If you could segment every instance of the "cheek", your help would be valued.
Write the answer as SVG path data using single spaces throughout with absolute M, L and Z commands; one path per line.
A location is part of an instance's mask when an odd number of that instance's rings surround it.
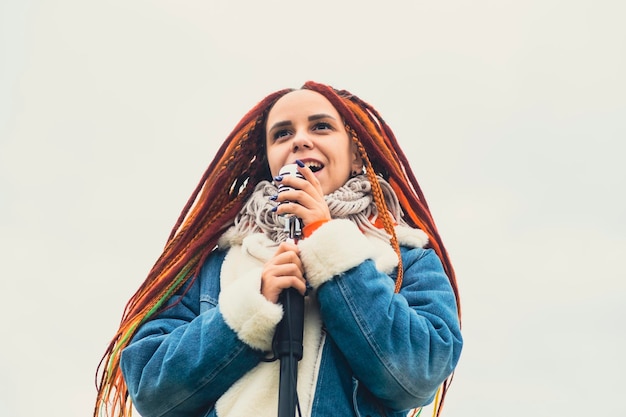
M 271 176 L 273 177 L 277 176 L 279 172 L 282 165 L 283 164 L 273 164 L 269 166 Z
M 266 153 L 267 162 L 271 173 L 272 177 L 277 175 L 279 170 L 282 166 L 282 163 L 275 149 L 269 149 Z

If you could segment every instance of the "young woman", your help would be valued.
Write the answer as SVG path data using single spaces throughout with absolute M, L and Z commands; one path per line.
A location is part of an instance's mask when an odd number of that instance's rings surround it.
M 456 284 L 452 267 L 421 190 L 391 130 L 373 108 L 352 94 L 309 81 L 300 90 L 283 90 L 268 96 L 245 116 L 224 143 L 183 210 L 163 253 L 138 291 L 129 301 L 120 327 L 103 359 L 95 414 L 129 416 L 132 404 L 143 417 L 173 416 L 277 416 L 280 363 L 267 360 L 272 356 L 274 335 L 284 311 L 278 296 L 290 287 L 305 296 L 303 355 L 298 363 L 297 396 L 301 416 L 402 416 L 435 400 L 437 414 L 462 349 Z M 290 241 L 284 227 L 285 218 L 301 219 L 302 237 L 296 242 Z M 297 163 L 299 175 L 278 176 L 283 165 Z

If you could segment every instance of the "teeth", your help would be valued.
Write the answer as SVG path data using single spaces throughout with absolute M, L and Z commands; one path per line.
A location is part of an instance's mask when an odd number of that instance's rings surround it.
M 315 162 L 307 162 L 306 164 L 309 169 L 314 172 L 319 171 L 323 166 L 322 164 Z

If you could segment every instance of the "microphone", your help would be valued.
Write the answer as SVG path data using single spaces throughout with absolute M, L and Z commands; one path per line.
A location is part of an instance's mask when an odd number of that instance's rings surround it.
M 304 297 L 294 288 L 288 288 L 283 290 L 279 296 L 279 301 L 283 305 L 284 315 L 277 327 L 274 342 L 274 354 L 280 361 L 280 372 L 278 417 L 294 417 L 296 408 L 299 408 L 296 389 L 297 385 L 297 362 L 302 359 L 303 351 Z M 285 222 L 285 230 L 288 234 L 288 240 L 295 242 L 301 235 L 301 220 L 294 215 L 288 214 L 284 216 Z M 303 179 L 303 176 L 298 172 L 296 164 L 287 164 L 279 172 L 280 176 L 293 175 Z M 281 184 L 277 187 L 279 193 L 294 189 Z
M 289 234 L 288 240 L 295 242 L 302 234 L 301 227 L 302 229 L 301 220 L 290 214 L 283 215 L 285 222 L 285 232 Z M 283 176 L 283 177 L 291 175 L 300 178 L 304 178 L 301 173 L 297 169 L 297 164 L 288 164 L 279 169 L 279 176 Z M 279 184 L 278 189 L 278 193 L 279 193 L 294 189 L 293 187 L 282 185 L 284 184 Z

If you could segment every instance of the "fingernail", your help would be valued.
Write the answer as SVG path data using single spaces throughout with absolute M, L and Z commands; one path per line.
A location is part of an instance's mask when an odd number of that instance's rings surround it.
M 279 182 L 282 181 L 283 177 L 279 175 L 280 176 L 275 176 L 274 178 L 274 182 L 275 181 Z
M 297 159 L 295 162 L 298 166 L 302 168 L 303 167 L 305 167 L 305 165 L 301 160 Z
M 273 195 L 268 198 L 272 201 L 275 201 L 278 197 L 278 195 Z
M 276 207 L 271 207 L 273 208 L 269 211 L 273 212 L 276 212 L 278 207 L 279 206 L 274 206 Z

